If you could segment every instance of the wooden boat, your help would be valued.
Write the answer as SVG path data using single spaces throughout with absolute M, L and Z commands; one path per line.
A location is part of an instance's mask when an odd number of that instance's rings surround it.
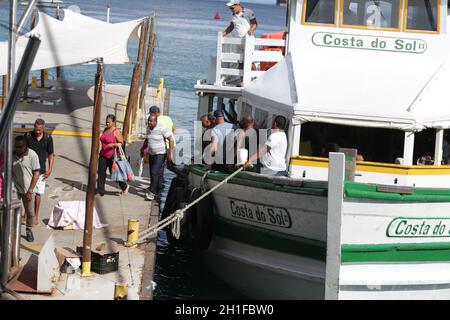
M 450 126 L 450 110 L 447 105 L 447 87 L 450 82 L 450 51 L 447 21 L 447 1 L 341 0 L 294 0 L 289 3 L 288 39 L 240 39 L 218 36 L 217 57 L 211 58 L 208 78 L 197 82 L 195 90 L 199 98 L 198 116 L 224 106 L 229 113 L 237 112 L 239 118 L 251 112 L 258 128 L 267 128 L 276 114 L 290 119 L 287 130 L 289 177 L 281 178 L 246 172 L 241 172 L 189 214 L 185 223 L 187 242 L 199 248 L 206 265 L 219 277 L 249 297 L 279 299 L 450 299 L 450 176 L 448 134 Z M 208 190 L 225 179 L 229 174 L 210 170 L 197 161 L 186 166 L 188 184 L 183 185 L 186 195 L 192 190 Z M 251 68 L 262 61 L 278 63 L 266 71 Z M 259 50 L 265 46 L 286 47 L 285 52 Z M 227 46 L 244 46 L 244 52 L 225 50 Z M 433 164 L 423 164 L 421 160 L 424 155 L 433 157 Z M 230 77 L 240 77 L 244 87 L 234 85 Z M 179 207 L 190 198 L 177 197 Z M 243 60 L 243 69 L 232 67 Z M 337 148 L 329 154 L 328 144 Z M 364 160 L 356 161 L 356 154 L 362 155 Z

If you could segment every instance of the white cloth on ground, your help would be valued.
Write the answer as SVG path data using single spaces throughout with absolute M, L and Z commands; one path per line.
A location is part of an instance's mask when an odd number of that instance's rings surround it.
M 74 229 L 84 229 L 85 219 L 85 201 L 59 201 L 55 206 L 48 222 L 48 226 L 55 228 L 61 228 L 66 227 L 72 225 Z M 94 206 L 93 228 L 102 228 L 107 226 L 107 224 L 103 224 L 101 223 L 96 210 Z

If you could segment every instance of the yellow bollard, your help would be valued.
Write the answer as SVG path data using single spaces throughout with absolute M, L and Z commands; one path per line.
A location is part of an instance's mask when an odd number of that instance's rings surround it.
M 48 80 L 48 69 L 44 69 L 44 80 Z
M 157 90 L 157 98 L 160 99 L 161 99 L 164 86 L 164 78 L 160 78 Z
M 127 242 L 129 243 L 137 240 L 138 239 L 139 229 L 139 220 L 135 219 L 129 219 L 128 222 L 128 229 Z M 134 245 L 131 247 L 135 247 L 138 245 Z
M 32 76 L 32 80 L 31 87 L 32 89 L 36 89 L 37 87 L 37 78 L 36 76 Z
M 128 290 L 128 284 L 126 283 L 116 283 L 115 285 L 114 296 L 114 300 L 127 300 Z
M 91 263 L 90 261 L 88 262 L 82 262 L 82 266 L 81 277 L 90 277 L 92 276 L 91 269 Z

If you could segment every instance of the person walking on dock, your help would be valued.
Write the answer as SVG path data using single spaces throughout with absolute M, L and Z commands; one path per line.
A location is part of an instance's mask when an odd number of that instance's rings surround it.
M 41 196 L 45 193 L 46 180 L 51 174 L 54 163 L 54 148 L 52 136 L 45 132 L 45 121 L 42 119 L 37 119 L 34 124 L 34 130 L 26 133 L 25 136 L 26 141 L 29 148 L 36 152 L 39 158 L 40 168 L 40 176 L 35 188 L 34 224 L 39 225 L 39 212 L 41 200 Z M 47 159 L 49 164 L 47 171 L 46 164 Z
M 121 146 L 124 142 L 123 137 L 119 129 L 115 125 L 116 119 L 114 115 L 110 114 L 106 118 L 106 127 L 100 136 L 101 148 L 99 158 L 98 166 L 98 170 L 97 191 L 100 196 L 104 196 L 105 192 L 106 171 L 108 167 L 111 175 L 112 171 L 112 166 L 113 166 L 115 150 Z M 129 189 L 128 183 L 119 181 L 121 182 L 118 182 L 123 194 L 127 194 Z
M 27 146 L 27 141 L 24 136 L 17 136 L 15 139 L 12 170 L 14 184 L 16 188 L 19 199 L 21 199 L 23 203 L 26 215 L 26 240 L 29 242 L 34 242 L 34 237 L 32 231 L 34 216 L 35 212 L 33 206 L 33 198 L 40 175 L 40 162 L 37 153 Z
M 173 159 L 174 142 L 173 133 L 165 126 L 158 123 L 159 118 L 155 114 L 148 116 L 148 123 L 147 136 L 141 149 L 141 156 L 144 156 L 144 152 L 148 147 L 150 158 L 150 184 L 149 193 L 146 194 L 146 199 L 151 201 L 155 199 L 160 200 L 161 191 L 163 187 L 161 177 L 164 173 L 164 164 L 166 160 L 172 163 Z M 168 151 L 166 144 L 166 138 L 169 143 Z
M 175 149 L 176 146 L 174 134 L 176 129 L 172 120 L 169 116 L 163 115 L 161 115 L 160 110 L 160 108 L 156 106 L 152 106 L 149 110 L 150 115 L 155 115 L 157 118 L 158 124 L 167 127 L 172 134 L 173 142 L 173 148 Z M 161 191 L 165 188 L 164 170 L 159 171 L 161 175 L 159 179 L 159 180 L 161 187 Z M 169 148 L 169 140 L 166 139 L 166 146 L 168 150 Z M 163 168 L 166 164 L 166 162 L 163 162 Z

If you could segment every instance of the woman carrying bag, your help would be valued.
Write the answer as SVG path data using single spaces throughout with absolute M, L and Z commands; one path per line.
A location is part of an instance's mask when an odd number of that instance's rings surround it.
M 113 166 L 117 165 L 114 163 L 115 157 L 115 153 L 120 149 L 123 144 L 123 137 L 119 129 L 115 127 L 115 115 L 109 114 L 106 118 L 106 127 L 100 137 L 101 145 L 100 156 L 99 154 L 98 172 L 97 191 L 100 196 L 104 196 L 105 192 L 106 169 L 109 168 L 109 172 L 112 174 L 113 170 Z M 127 183 L 123 181 L 118 181 L 120 187 L 122 191 L 122 194 L 127 194 L 129 187 Z

